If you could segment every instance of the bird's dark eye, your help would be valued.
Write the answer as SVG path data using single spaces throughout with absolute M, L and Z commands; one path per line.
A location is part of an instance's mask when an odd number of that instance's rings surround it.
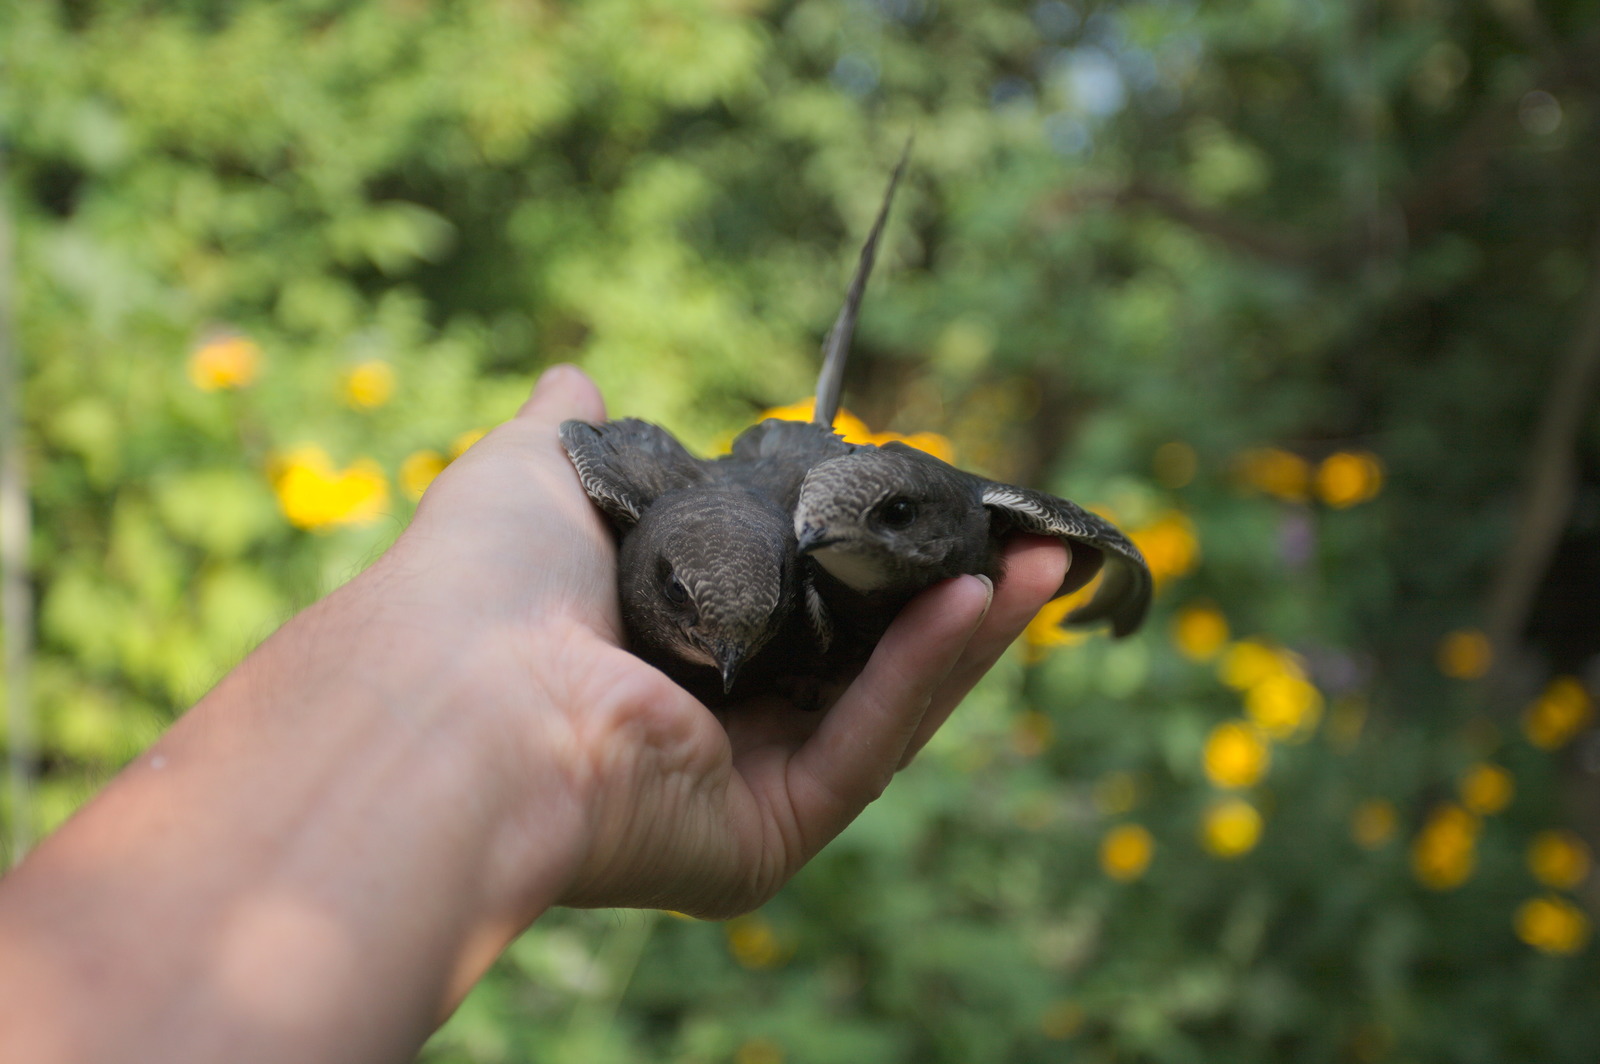
M 912 500 L 902 497 L 898 497 L 889 500 L 878 508 L 877 516 L 881 524 L 893 529 L 901 529 L 910 525 L 916 519 L 917 509 L 915 504 Z
M 674 575 L 669 575 L 664 586 L 664 594 L 668 601 L 675 605 L 682 605 L 688 601 L 688 593 L 683 584 Z

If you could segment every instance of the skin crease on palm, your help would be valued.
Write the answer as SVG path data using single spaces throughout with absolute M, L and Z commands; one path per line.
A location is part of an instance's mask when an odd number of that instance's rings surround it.
M 600 392 L 578 369 L 558 366 L 544 376 L 529 402 L 437 478 L 395 546 L 339 590 L 292 618 L 0 882 L 0 1059 L 44 1063 L 123 1060 L 352 1062 L 408 1059 L 505 946 L 550 905 L 649 906 L 724 917 L 759 906 L 882 791 L 1062 582 L 1067 552 L 1053 539 L 1019 538 L 1009 546 L 1007 575 L 993 592 L 977 577 L 959 577 L 921 593 L 887 632 L 863 673 L 825 715 L 773 704 L 736 706 L 719 718 L 620 645 L 612 538 L 586 496 L 556 436 L 562 419 L 604 419 Z

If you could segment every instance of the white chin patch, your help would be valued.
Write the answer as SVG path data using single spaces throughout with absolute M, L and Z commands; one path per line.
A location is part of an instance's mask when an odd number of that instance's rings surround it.
M 869 556 L 859 552 L 843 551 L 836 547 L 829 547 L 814 551 L 812 555 L 825 571 L 855 591 L 862 592 L 879 590 L 889 584 L 888 573 Z

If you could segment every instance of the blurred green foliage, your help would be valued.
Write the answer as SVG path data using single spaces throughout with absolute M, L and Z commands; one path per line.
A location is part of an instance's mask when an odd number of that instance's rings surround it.
M 1585 479 L 1552 574 L 1518 629 L 1520 666 L 1499 689 L 1484 686 L 1483 600 L 1511 539 L 1529 443 L 1594 278 L 1600 106 L 1594 5 L 1554 3 L 967 0 L 591 0 L 571 6 L 509 0 L 43 0 L 0 7 L 6 208 L 14 217 L 40 642 L 34 680 L 42 743 L 36 827 L 47 831 L 294 609 L 347 578 L 394 538 L 431 471 L 516 406 L 543 365 L 576 360 L 598 378 L 614 411 L 659 420 L 701 449 L 809 388 L 817 350 L 899 144 L 914 130 L 918 146 L 862 325 L 846 401 L 876 429 L 943 432 L 964 464 L 1108 508 L 1141 535 L 1164 576 L 1157 616 L 1136 640 L 1052 646 L 1047 627 L 993 675 L 892 791 L 762 912 L 721 926 L 644 913 L 553 913 L 520 940 L 425 1052 L 437 1062 L 1322 1061 L 1594 1061 L 1600 1054 L 1600 969 L 1588 937 L 1595 752 L 1590 694 L 1573 680 L 1600 649 L 1591 588 L 1600 529 L 1600 428 L 1591 412 L 1574 442 Z

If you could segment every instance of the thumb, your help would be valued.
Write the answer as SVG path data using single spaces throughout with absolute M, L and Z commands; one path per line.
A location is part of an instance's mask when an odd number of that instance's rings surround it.
M 577 366 L 565 363 L 559 363 L 548 368 L 539 378 L 530 397 L 517 412 L 516 419 L 526 419 L 553 425 L 568 419 L 599 421 L 606 418 L 604 401 L 595 383 Z

